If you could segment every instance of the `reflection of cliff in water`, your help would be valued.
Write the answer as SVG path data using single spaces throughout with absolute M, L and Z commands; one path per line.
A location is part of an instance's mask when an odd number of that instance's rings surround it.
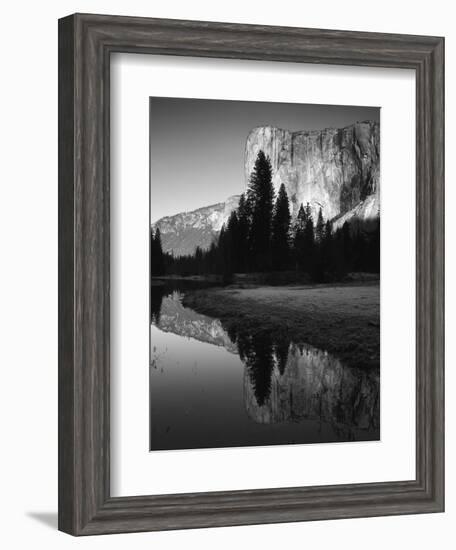
M 156 288 L 151 294 L 151 321 L 163 331 L 222 347 L 239 356 L 244 366 L 244 405 L 248 416 L 258 424 L 278 424 L 309 420 L 329 423 L 342 440 L 356 439 L 358 431 L 369 432 L 378 436 L 380 419 L 379 378 L 378 370 L 364 370 L 345 366 L 337 359 L 326 352 L 310 346 L 293 343 L 279 326 L 273 334 L 258 327 L 238 325 L 236 329 L 227 330 L 220 320 L 203 315 L 183 306 L 181 290 L 169 286 Z
M 171 332 L 189 338 L 193 338 L 200 341 L 224 347 L 229 351 L 235 353 L 237 352 L 236 346 L 232 342 L 219 320 L 203 315 L 199 314 L 188 308 L 183 307 L 181 300 L 181 293 L 175 292 L 168 296 L 163 297 L 160 313 L 158 327 L 165 332 Z
M 246 410 L 251 418 L 258 423 L 276 423 L 294 421 L 305 419 L 329 422 L 337 432 L 343 432 L 346 439 L 352 439 L 356 430 L 379 431 L 379 376 L 377 372 L 345 367 L 336 359 L 327 353 L 309 346 L 300 346 L 290 344 L 286 366 L 282 373 L 277 359 L 271 370 L 267 384 L 268 392 L 259 401 L 258 396 L 257 380 L 252 378 L 251 371 L 246 371 L 244 381 L 244 393 Z M 264 388 L 266 384 L 263 380 L 259 388 Z

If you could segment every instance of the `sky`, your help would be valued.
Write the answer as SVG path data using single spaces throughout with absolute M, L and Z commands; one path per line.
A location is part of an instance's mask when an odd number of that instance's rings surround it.
M 151 223 L 163 217 L 225 201 L 229 196 L 242 193 L 246 185 L 244 174 L 244 148 L 248 134 L 253 127 L 269 125 L 293 131 L 343 127 L 365 119 L 379 121 L 380 109 L 376 107 L 364 107 L 256 102 L 150 97 L 150 177 Z

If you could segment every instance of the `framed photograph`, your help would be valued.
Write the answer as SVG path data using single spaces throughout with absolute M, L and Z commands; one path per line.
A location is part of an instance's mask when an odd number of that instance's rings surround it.
M 444 279 L 444 38 L 77 14 L 59 20 L 59 530 L 80 535 L 436 512 L 444 510 Z
M 291 104 L 151 97 L 150 101 L 151 227 L 150 451 L 300 443 L 319 443 L 380 440 L 380 108 Z M 265 120 L 276 125 L 261 125 Z M 209 204 L 225 196 L 226 200 Z

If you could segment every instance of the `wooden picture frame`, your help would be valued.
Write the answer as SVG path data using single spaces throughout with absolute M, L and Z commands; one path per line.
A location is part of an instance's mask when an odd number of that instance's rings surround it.
M 73 535 L 82 535 L 372 516 L 440 512 L 444 509 L 444 96 L 444 38 L 385 34 L 110 16 L 76 14 L 59 20 L 59 516 L 59 529 Z M 114 498 L 110 496 L 110 173 L 110 53 L 121 52 L 380 67 L 407 68 L 416 71 L 416 480 L 374 483 Z

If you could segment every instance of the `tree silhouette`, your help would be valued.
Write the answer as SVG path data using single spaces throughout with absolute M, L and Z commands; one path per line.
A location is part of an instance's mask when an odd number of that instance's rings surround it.
M 315 231 L 315 238 L 318 243 L 322 243 L 324 236 L 325 226 L 322 212 L 322 208 L 320 207 L 316 226 Z
M 227 237 L 227 243 L 226 241 L 228 260 L 231 269 L 230 270 L 231 273 L 239 271 L 240 257 L 239 248 L 237 245 L 239 242 L 239 222 L 236 210 L 234 210 L 230 215 L 227 224 L 227 229 L 226 233 Z
M 238 225 L 238 242 L 236 243 L 238 251 L 238 267 L 239 272 L 246 272 L 249 264 L 249 248 L 248 243 L 250 222 L 249 215 L 249 210 L 244 192 L 240 197 L 237 211 Z
M 272 374 L 275 365 L 281 376 L 285 372 L 287 365 L 291 341 L 287 334 L 274 334 L 266 330 L 251 330 L 241 323 L 222 323 L 223 327 L 227 332 L 232 343 L 236 344 L 240 359 L 245 365 L 254 394 L 258 405 L 263 406 L 269 397 L 271 389 Z
M 204 271 L 204 264 L 203 259 L 204 255 L 203 251 L 200 246 L 197 246 L 195 252 L 195 261 L 197 274 L 200 275 L 205 272 Z
M 353 251 L 351 233 L 350 227 L 348 223 L 349 222 L 345 222 L 342 227 L 342 241 L 343 263 L 343 269 L 345 273 L 350 272 L 352 267 Z
M 341 280 L 351 271 L 380 272 L 380 221 L 350 219 L 339 230 L 332 229 L 336 219 L 324 221 L 322 206 L 319 210 L 315 225 L 310 203 L 300 205 L 296 218 L 292 220 L 285 184 L 281 184 L 275 203 L 272 181 L 272 170 L 270 161 L 263 152 L 259 150 L 251 176 L 247 193 L 240 196 L 238 207 L 233 211 L 207 250 L 197 247 L 194 253 L 174 258 L 172 253 L 163 253 L 159 228 L 151 230 L 150 239 L 151 260 L 150 271 L 152 276 L 159 276 L 165 273 L 184 276 L 196 274 L 200 275 L 215 274 L 222 277 L 223 282 L 231 282 L 235 273 L 282 271 L 294 270 L 290 280 L 296 280 L 296 276 L 317 282 Z
M 160 317 L 162 302 L 165 295 L 165 289 L 163 285 L 156 285 L 152 284 L 150 290 L 150 321 L 155 323 L 158 327 L 160 323 Z
M 304 239 L 306 224 L 306 214 L 303 205 L 301 204 L 299 209 L 294 227 L 293 250 L 297 269 L 303 270 L 305 261 L 304 252 Z
M 303 254 L 305 261 L 305 271 L 311 274 L 314 272 L 315 252 L 314 247 L 315 243 L 314 226 L 310 204 L 307 203 L 305 211 L 306 222 L 304 232 L 303 242 L 304 246 L 304 250 Z
M 272 169 L 270 161 L 266 156 L 262 150 L 260 150 L 256 159 L 253 171 L 250 177 L 248 192 L 248 201 L 251 212 L 251 222 L 249 239 L 250 249 L 255 267 L 260 271 L 266 271 L 270 269 L 271 265 L 271 240 L 272 220 L 274 193 L 272 182 Z
M 165 274 L 165 267 L 164 256 L 162 246 L 160 229 L 157 226 L 155 234 L 151 228 L 150 237 L 150 272 L 152 276 L 159 276 Z
M 313 264 L 312 279 L 316 282 L 323 282 L 325 278 L 325 265 L 326 261 L 325 256 L 325 244 L 324 246 L 326 227 L 322 212 L 322 208 L 320 207 L 315 230 L 315 238 L 314 247 Z M 329 232 L 331 228 L 329 224 Z
M 256 400 L 259 406 L 263 406 L 270 395 L 271 387 L 271 379 L 275 360 L 274 347 L 271 334 L 266 332 L 254 334 L 239 329 L 236 334 L 236 339 L 239 355 L 246 367 Z
M 227 276 L 228 274 L 232 272 L 231 259 L 230 243 L 225 224 L 223 224 L 220 233 L 218 241 L 216 261 L 216 267 L 217 273 Z
M 277 270 L 284 270 L 288 268 L 290 259 L 290 246 L 289 239 L 290 223 L 291 219 L 289 207 L 289 201 L 284 184 L 282 183 L 274 206 L 272 222 L 272 235 L 271 239 L 272 263 L 273 268 Z
M 333 240 L 332 227 L 331 223 L 328 219 L 324 225 L 324 229 L 322 241 L 319 244 L 319 252 L 320 266 L 321 272 L 319 273 L 321 282 L 326 278 L 324 277 L 331 278 L 330 274 L 334 272 L 333 249 Z
M 283 337 L 277 339 L 274 343 L 274 347 L 275 357 L 279 372 L 282 376 L 284 374 L 288 360 L 288 355 L 289 351 L 290 341 L 288 338 Z

